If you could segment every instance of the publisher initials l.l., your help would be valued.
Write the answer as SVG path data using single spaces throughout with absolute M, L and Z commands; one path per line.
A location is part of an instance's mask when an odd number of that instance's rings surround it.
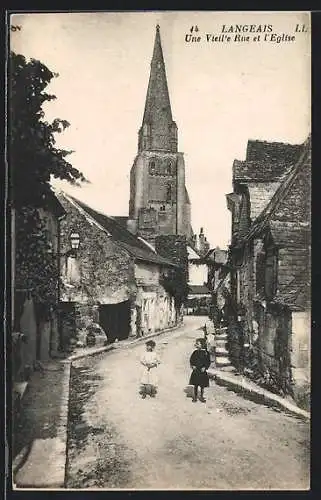
M 295 30 L 295 32 L 307 32 L 309 31 L 307 26 L 304 24 L 297 24 Z

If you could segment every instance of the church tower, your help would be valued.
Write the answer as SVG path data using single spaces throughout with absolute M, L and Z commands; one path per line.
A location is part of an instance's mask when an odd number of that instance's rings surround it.
M 178 144 L 177 125 L 173 120 L 160 35 L 160 29 L 157 25 L 148 87 L 142 124 L 138 134 L 138 152 L 130 173 L 130 195 L 128 224 L 132 231 L 153 243 L 157 235 L 184 235 L 188 238 L 192 237 L 191 220 L 191 210 L 189 198 L 185 185 L 185 167 L 183 153 L 178 152 Z

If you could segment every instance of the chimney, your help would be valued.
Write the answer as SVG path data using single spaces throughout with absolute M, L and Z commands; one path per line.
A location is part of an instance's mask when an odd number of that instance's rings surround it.
M 199 239 L 199 243 L 201 249 L 202 247 L 203 246 L 205 237 L 203 227 L 200 228 Z
M 209 244 L 205 236 L 203 227 L 200 228 L 199 239 L 199 250 L 202 255 L 205 255 L 209 249 Z

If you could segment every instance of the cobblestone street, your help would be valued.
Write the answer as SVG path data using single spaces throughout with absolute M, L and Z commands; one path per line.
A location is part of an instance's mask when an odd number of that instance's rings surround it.
M 189 356 L 194 346 L 194 339 L 202 334 L 197 328 L 204 323 L 204 318 L 185 318 L 185 326 L 156 338 L 157 350 L 161 357 L 159 392 L 156 399 L 141 399 L 138 393 L 139 381 L 139 359 L 144 349 L 144 343 L 75 361 L 72 370 L 69 427 L 67 488 L 188 489 L 309 489 L 309 423 L 248 400 L 212 382 L 206 393 L 207 402 L 193 404 L 184 392 L 189 376 Z

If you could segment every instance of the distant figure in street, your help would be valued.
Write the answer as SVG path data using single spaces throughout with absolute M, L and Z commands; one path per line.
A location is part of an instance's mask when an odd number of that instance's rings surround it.
M 190 364 L 192 371 L 190 378 L 189 384 L 194 386 L 194 396 L 192 400 L 193 402 L 197 402 L 198 392 L 198 387 L 200 387 L 200 393 L 199 400 L 204 403 L 206 401 L 204 397 L 204 388 L 209 386 L 209 378 L 206 370 L 208 369 L 211 363 L 210 356 L 206 348 L 206 342 L 204 338 L 200 338 L 196 340 L 195 346 L 196 348 L 193 352 L 190 358 Z
M 209 332 L 206 337 L 206 344 L 207 350 L 210 356 L 211 363 L 215 364 L 216 358 L 216 341 L 214 333 L 210 332 Z
M 142 366 L 142 371 L 140 383 L 141 383 L 140 392 L 142 398 L 145 399 L 147 394 L 151 397 L 155 397 L 157 393 L 158 380 L 157 371 L 158 366 L 160 362 L 159 358 L 154 350 L 157 344 L 152 340 L 150 340 L 145 343 L 146 349 L 145 353 L 142 356 L 140 362 Z

